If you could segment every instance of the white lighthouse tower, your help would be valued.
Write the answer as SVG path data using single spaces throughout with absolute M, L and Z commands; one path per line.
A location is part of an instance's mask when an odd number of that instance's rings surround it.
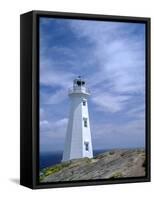
M 88 98 L 90 94 L 89 90 L 86 88 L 85 81 L 81 79 L 80 75 L 78 78 L 74 80 L 73 84 L 73 88 L 69 90 L 69 95 L 71 103 L 70 110 L 69 118 L 66 135 L 64 148 L 63 157 L 62 161 L 66 161 L 68 160 L 86 157 L 91 158 L 93 157 L 93 153 L 91 137 L 90 124 L 89 120 L 88 105 Z

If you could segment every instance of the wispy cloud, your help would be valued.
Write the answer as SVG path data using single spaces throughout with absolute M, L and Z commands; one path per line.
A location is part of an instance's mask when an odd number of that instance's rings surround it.
M 66 129 L 66 125 L 68 114 L 69 104 L 67 94 L 68 88 L 72 86 L 72 82 L 74 78 L 79 75 L 83 75 L 87 82 L 92 94 L 89 103 L 93 122 L 92 129 L 95 146 L 102 148 L 105 143 L 112 146 L 109 140 L 112 136 L 112 141 L 116 142 L 121 141 L 121 145 L 127 145 L 127 140 L 131 147 L 132 139 L 132 135 L 128 134 L 131 132 L 136 139 L 140 132 L 141 141 L 137 142 L 137 138 L 133 144 L 143 145 L 144 136 L 145 106 L 144 90 L 145 86 L 145 29 L 144 24 L 131 23 L 105 22 L 78 20 L 66 20 L 42 18 L 41 22 L 40 35 L 41 46 L 40 51 L 40 79 L 41 91 L 40 89 L 41 120 L 42 134 L 47 135 L 42 137 L 42 141 L 41 146 L 45 148 L 45 144 L 48 143 L 49 135 L 55 139 L 57 146 L 54 146 L 55 149 L 62 148 L 63 141 L 59 140 L 60 136 L 64 137 Z M 53 150 L 50 145 L 46 148 Z M 99 130 L 104 130 L 101 135 Z M 125 131 L 125 140 L 123 134 Z M 118 124 L 121 120 L 121 125 Z M 119 140 L 122 135 L 122 140 Z
M 128 101 L 129 100 L 129 96 L 120 95 L 116 95 L 108 93 L 102 93 L 98 92 L 100 93 L 93 96 L 92 100 L 96 105 L 97 107 L 98 105 L 98 109 L 96 109 L 100 111 L 113 112 L 117 112 L 123 109 L 123 108 Z
M 123 107 L 123 102 L 121 99 L 121 94 L 129 93 L 128 101 L 131 97 L 131 93 L 144 93 L 144 72 L 145 56 L 144 49 L 145 51 L 144 36 L 144 25 L 136 24 L 123 23 L 103 22 L 100 23 L 96 22 L 90 22 L 80 21 L 75 23 L 73 21 L 71 24 L 73 28 L 74 32 L 78 37 L 82 37 L 90 40 L 93 44 L 91 49 L 88 49 L 88 51 L 92 51 L 94 55 L 91 59 L 97 60 L 96 72 L 92 76 L 90 73 L 90 85 L 95 92 L 96 88 L 98 92 L 92 97 L 94 102 L 98 105 L 105 107 L 107 111 L 114 110 L 112 107 L 114 102 L 116 107 L 121 104 L 121 107 Z M 137 29 L 141 29 L 143 37 L 141 40 L 140 36 L 136 37 L 135 33 Z M 111 103 L 111 108 L 109 108 L 109 103 L 106 103 L 106 98 L 108 98 Z M 99 98 L 103 96 L 104 92 L 104 103 Z M 107 93 L 105 85 L 107 84 L 108 94 Z M 115 112 L 120 110 L 115 108 Z M 112 91 L 115 95 L 111 94 Z
M 143 137 L 145 133 L 145 122 L 142 118 L 142 120 L 138 119 L 140 120 L 131 121 L 123 124 L 113 123 L 107 123 L 99 125 L 100 126 L 94 125 L 94 130 L 96 131 L 92 132 L 92 134 L 93 144 L 95 149 L 102 149 L 102 146 L 104 149 L 117 148 L 121 148 L 140 147 L 144 147 L 145 145 L 145 138 Z
M 49 104 L 55 105 L 60 103 L 63 102 L 64 99 L 66 99 L 67 90 L 66 89 L 62 89 L 57 91 L 53 94 L 47 93 L 43 93 L 42 91 L 41 100 L 41 104 L 47 104 L 51 105 Z

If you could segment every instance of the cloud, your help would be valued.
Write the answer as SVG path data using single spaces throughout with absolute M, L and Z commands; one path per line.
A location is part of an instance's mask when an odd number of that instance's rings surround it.
M 102 92 L 107 83 L 110 87 L 111 92 L 140 92 L 144 91 L 142 81 L 140 77 L 143 77 L 141 70 L 137 70 L 141 68 L 140 64 L 144 58 L 144 56 L 139 55 L 140 53 L 139 49 L 143 49 L 140 41 L 132 39 L 132 37 L 126 37 L 131 32 L 137 27 L 132 25 L 133 28 L 126 29 L 128 25 L 127 23 L 116 23 L 104 22 L 100 23 L 96 22 L 78 21 L 72 21 L 67 25 L 70 25 L 70 29 L 76 37 L 81 38 L 87 39 L 92 46 L 88 46 L 88 51 L 83 51 L 86 46 L 82 48 L 82 52 L 85 58 L 78 68 L 82 67 L 84 71 L 85 65 L 90 63 L 94 63 L 97 65 L 95 66 L 96 70 L 91 77 L 91 73 L 87 75 L 87 79 L 89 80 L 92 92 L 99 88 L 98 94 Z M 72 85 L 72 81 L 75 77 L 75 74 L 71 72 L 65 72 L 64 70 L 66 65 L 68 61 L 74 65 L 77 61 L 75 55 L 80 55 L 80 51 L 76 52 L 66 46 L 49 46 L 47 52 L 50 52 L 51 55 L 55 54 L 64 57 L 63 61 L 63 65 L 61 66 L 60 70 L 56 70 L 59 63 L 59 58 L 52 59 L 52 55 L 41 59 L 41 83 L 50 86 L 59 86 L 65 89 Z M 54 95 L 60 97 L 64 100 L 64 95 L 60 90 L 59 94 L 55 93 Z M 122 103 L 120 98 L 117 98 L 116 103 L 120 99 L 118 104 Z M 93 57 L 89 57 L 87 58 L 87 54 L 93 55 Z M 113 98 L 112 102 L 116 101 Z M 121 38 L 123 34 L 125 37 Z M 83 63 L 87 63 L 83 66 Z M 97 103 L 98 106 L 97 101 L 92 101 Z M 109 93 L 110 98 L 111 100 L 111 96 Z M 52 102 L 54 102 L 54 97 Z M 111 109 L 106 110 L 112 110 L 112 106 Z M 103 104 L 99 104 L 100 106 Z
M 48 58 L 45 58 L 41 64 L 41 69 L 40 73 L 41 73 L 40 79 L 40 83 L 43 85 L 51 86 L 51 87 L 55 86 L 59 86 L 63 88 L 65 88 L 71 85 L 73 77 L 75 77 L 75 75 L 71 73 L 65 73 L 65 71 L 63 70 L 56 70 L 57 66 L 51 59 L 49 61 Z
M 54 131 L 55 137 L 57 134 L 56 135 L 56 131 L 57 133 L 60 128 L 61 130 L 66 128 L 67 123 L 68 119 L 66 118 L 61 118 L 63 119 L 56 120 L 52 119 L 51 121 L 47 121 L 47 120 L 40 121 L 40 126 L 41 130 L 42 130 L 47 133 L 49 134 L 50 131 L 50 136 Z
M 45 116 L 44 109 L 40 107 L 40 119 L 41 121 L 44 120 Z
M 65 89 L 61 90 L 63 89 L 57 91 L 53 94 L 47 93 L 42 93 L 41 96 L 41 104 L 47 104 L 51 105 L 49 104 L 55 105 L 61 103 L 65 98 L 66 100 L 67 95 L 65 94 L 67 94 L 67 90 L 66 89 L 64 90 Z
M 41 123 L 40 121 L 41 133 L 41 148 L 44 150 L 62 149 L 66 131 L 69 101 L 67 97 L 68 88 L 72 86 L 72 82 L 74 78 L 79 75 L 83 75 L 91 91 L 91 96 L 89 100 L 90 109 L 92 117 L 92 122 L 91 127 L 93 135 L 93 139 L 95 148 L 130 146 L 144 146 L 145 131 L 144 127 L 145 117 L 145 97 L 144 99 L 145 91 L 145 27 L 143 24 L 131 23 L 105 22 L 81 20 L 70 20 L 52 19 L 44 18 L 42 22 L 40 38 L 41 42 L 40 55 L 40 102 L 41 108 L 40 113 Z
M 62 118 L 64 119 L 60 119 L 60 120 L 56 122 L 56 126 L 59 126 L 57 127 L 62 126 L 66 126 L 67 122 L 68 122 L 68 118 Z
M 144 35 L 144 25 L 136 24 L 124 23 L 102 22 L 95 22 L 79 21 L 74 23 L 74 20 L 71 24 L 76 35 L 81 38 L 85 38 L 93 43 L 92 48 L 87 51 L 92 51 L 94 56 L 90 59 L 95 59 L 97 62 L 96 71 L 89 79 L 92 92 L 96 90 L 98 91 L 93 98 L 93 102 L 102 107 L 103 112 L 105 107 L 107 111 L 119 111 L 120 107 L 123 107 L 123 97 L 125 100 L 127 99 L 120 94 L 124 95 L 129 93 L 128 101 L 132 97 L 132 93 L 144 93 L 144 72 L 145 56 L 144 49 L 145 51 L 144 36 L 142 41 L 139 36 L 138 39 L 131 34 L 140 28 Z M 104 101 L 99 99 L 103 92 L 105 92 L 104 97 Z M 111 104 L 107 103 L 106 100 L 107 98 Z M 107 95 L 106 87 L 109 90 Z M 110 93 L 116 93 L 116 96 Z M 115 104 L 115 110 L 113 107 Z M 109 108 L 110 104 L 112 106 Z
M 63 150 L 64 143 L 64 139 L 66 132 L 66 128 L 68 119 L 66 118 L 61 118 L 63 119 L 47 121 L 46 120 L 40 121 L 40 142 L 41 152 L 46 151 L 54 151 Z
M 92 99 L 93 102 L 98 106 L 98 110 L 101 111 L 112 112 L 116 112 L 121 111 L 127 102 L 129 98 L 129 96 L 119 95 L 115 95 L 107 93 L 103 93 L 101 94 L 102 93 L 95 95 Z
M 145 104 L 141 105 L 140 104 L 137 106 L 132 108 L 127 111 L 127 116 L 128 116 L 134 119 L 135 118 L 136 119 L 145 121 Z
M 40 121 L 40 124 L 41 126 L 48 125 L 49 122 L 46 120 L 42 120 L 44 121 Z
M 46 120 L 40 121 L 40 125 L 41 131 L 42 129 L 44 133 L 54 136 L 52 135 L 54 131 L 55 137 L 57 136 L 56 132 L 59 132 L 60 129 L 65 129 L 66 127 L 66 126 L 68 119 L 66 118 L 64 118 L 56 121 L 48 121 Z
M 135 148 L 139 146 L 140 147 L 144 147 L 145 145 L 145 121 L 142 119 L 137 119 L 137 120 L 125 123 L 126 124 L 121 124 L 119 123 L 117 124 L 113 122 L 114 123 L 107 123 L 99 125 L 100 126 L 95 125 L 92 133 L 92 137 L 93 145 L 94 149 L 98 149 L 121 148 Z

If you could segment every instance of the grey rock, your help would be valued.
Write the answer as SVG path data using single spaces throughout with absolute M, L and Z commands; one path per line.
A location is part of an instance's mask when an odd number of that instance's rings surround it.
M 145 150 L 143 149 L 120 149 L 118 150 L 114 150 L 100 154 L 95 157 L 91 159 L 87 158 L 75 159 L 70 161 L 64 162 L 54 166 L 46 168 L 41 171 L 40 180 L 42 182 L 53 182 L 68 181 L 85 180 L 89 180 L 94 179 L 92 180 L 101 179 L 112 179 L 128 177 L 138 177 L 145 176 Z

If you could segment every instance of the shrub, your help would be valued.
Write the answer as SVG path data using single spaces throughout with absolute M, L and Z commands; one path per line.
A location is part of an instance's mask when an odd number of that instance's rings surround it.
M 45 177 L 55 173 L 61 170 L 69 165 L 69 163 L 61 163 L 61 164 L 53 166 L 54 167 L 49 167 L 42 170 L 41 169 L 40 176 L 40 181 L 42 181 Z
M 114 172 L 110 178 L 113 179 L 119 178 L 123 177 L 123 174 L 120 172 L 115 172 L 115 174 Z

